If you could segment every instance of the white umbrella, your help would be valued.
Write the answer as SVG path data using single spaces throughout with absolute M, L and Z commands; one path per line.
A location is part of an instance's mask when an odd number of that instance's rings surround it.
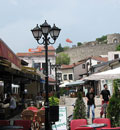
M 90 76 L 84 78 L 84 80 L 99 80 L 104 79 L 111 80 L 116 79 L 120 79 L 120 67 L 116 68 L 111 70 L 109 70 L 102 72 L 90 75 Z

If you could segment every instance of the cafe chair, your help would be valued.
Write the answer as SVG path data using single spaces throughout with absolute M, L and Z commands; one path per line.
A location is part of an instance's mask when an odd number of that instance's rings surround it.
M 8 120 L 0 120 L 0 126 L 9 126 L 10 125 L 10 121 Z
M 120 127 L 115 127 L 113 128 L 103 128 L 100 130 L 120 130 Z
M 35 127 L 39 127 L 39 130 L 42 126 L 42 124 L 46 123 L 45 122 L 45 110 L 39 110 L 37 113 L 36 120 L 36 124 L 37 126 Z M 39 123 L 39 126 L 38 125 Z
M 21 115 L 23 120 L 27 120 L 31 121 L 31 127 L 34 128 L 35 126 L 34 113 L 32 110 L 29 110 L 25 109 L 22 113 Z
M 85 119 L 74 119 L 76 120 L 71 120 L 70 124 L 71 130 L 76 130 L 74 129 L 83 125 L 87 125 L 87 120 Z
M 101 130 L 101 128 L 110 128 L 111 126 L 111 124 L 110 119 L 106 118 L 95 118 L 93 121 L 93 123 L 99 124 L 103 123 L 107 125 L 107 126 L 99 128 L 96 128 L 96 130 Z
M 94 130 L 94 128 L 90 127 L 79 127 L 75 128 L 75 130 Z
M 23 130 L 30 130 L 31 128 L 31 121 L 29 120 L 15 120 L 14 123 L 15 126 L 23 126 L 24 127 Z

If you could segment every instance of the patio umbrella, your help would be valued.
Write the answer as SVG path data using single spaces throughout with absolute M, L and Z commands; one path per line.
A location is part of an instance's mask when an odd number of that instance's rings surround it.
M 99 80 L 104 79 L 109 80 L 120 79 L 120 67 L 116 68 L 111 70 L 109 70 L 102 72 L 90 75 L 90 76 L 84 78 L 84 80 Z

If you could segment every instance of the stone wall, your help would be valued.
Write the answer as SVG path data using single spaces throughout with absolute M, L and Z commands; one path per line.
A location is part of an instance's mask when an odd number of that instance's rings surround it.
M 120 43 L 120 34 L 118 33 L 114 33 L 116 34 L 108 34 L 107 37 L 107 44 L 114 43 Z
M 103 44 L 89 45 L 82 45 L 78 47 L 74 48 L 71 48 L 64 52 L 67 53 L 69 55 L 70 59 L 71 59 L 70 64 L 75 63 L 81 60 L 89 57 L 92 56 L 107 55 L 109 51 L 114 51 L 116 50 L 116 46 L 120 43 L 115 43 L 117 44 L 113 43 L 112 44 L 110 43 L 108 44 Z

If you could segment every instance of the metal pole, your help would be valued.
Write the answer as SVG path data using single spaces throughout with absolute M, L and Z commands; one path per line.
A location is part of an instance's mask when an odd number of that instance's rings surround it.
M 48 93 L 48 49 L 47 36 L 45 36 L 45 56 L 46 70 L 45 83 L 45 89 L 46 93 L 45 100 L 45 130 L 50 130 L 51 128 L 50 129 L 49 116 L 49 106 Z

